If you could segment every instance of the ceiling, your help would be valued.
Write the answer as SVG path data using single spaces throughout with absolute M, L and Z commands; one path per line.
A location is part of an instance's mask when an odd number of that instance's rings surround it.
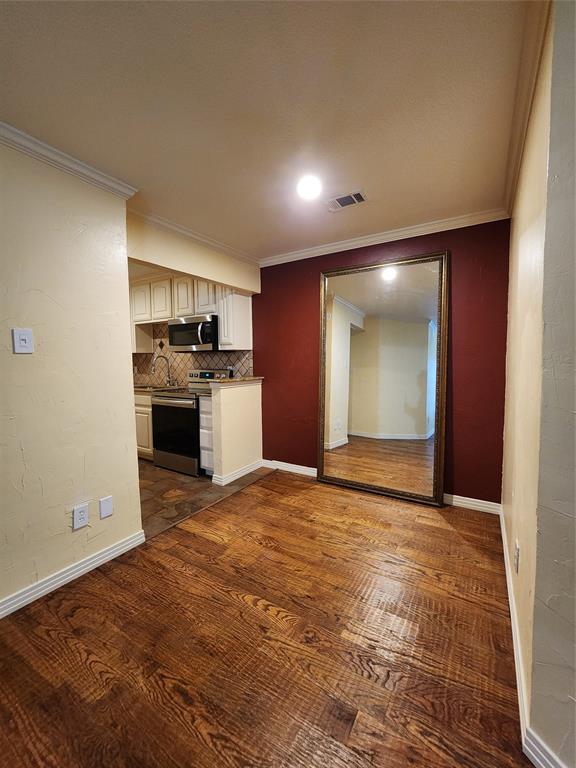
M 253 261 L 431 221 L 505 209 L 507 176 L 523 38 L 526 2 L 461 2 L 3 2 L 0 7 L 1 120 L 139 189 L 128 206 L 142 214 L 158 217 L 221 245 L 223 249 Z M 325 198 L 362 189 L 369 202 L 334 213 L 328 211 L 324 200 L 305 203 L 295 196 L 295 181 L 305 172 L 317 173 L 324 181 Z
M 366 315 L 378 316 L 408 322 L 420 322 L 437 318 L 439 269 L 438 262 L 396 265 L 396 278 L 391 282 L 385 282 L 382 277 L 382 268 L 328 278 L 328 292 L 344 299 L 359 309 Z

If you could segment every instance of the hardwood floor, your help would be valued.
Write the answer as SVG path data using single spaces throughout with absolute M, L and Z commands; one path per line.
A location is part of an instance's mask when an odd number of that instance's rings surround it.
M 146 539 L 150 539 L 201 510 L 226 497 L 231 495 L 272 471 L 266 468 L 261 468 L 252 472 L 225 486 L 214 485 L 208 476 L 193 477 L 156 466 L 150 461 L 139 459 L 139 480 L 143 528 Z
M 151 541 L 33 603 L 0 623 L 0 763 L 1 767 L 251 768 L 495 768 L 530 765 L 521 753 L 511 636 L 498 519 L 488 514 L 450 508 L 434 509 L 321 484 L 277 471 L 163 533 Z
M 328 476 L 429 496 L 433 494 L 434 437 L 427 440 L 382 440 L 349 435 L 347 444 L 331 450 L 324 450 L 324 473 Z

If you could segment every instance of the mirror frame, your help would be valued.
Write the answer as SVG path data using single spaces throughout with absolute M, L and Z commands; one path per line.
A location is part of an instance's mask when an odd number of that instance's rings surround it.
M 449 269 L 450 255 L 447 250 L 414 257 L 399 258 L 365 266 L 344 268 L 322 272 L 320 276 L 320 360 L 318 444 L 318 472 L 317 479 L 322 482 L 436 506 L 444 506 L 444 472 L 446 397 L 449 309 Z M 435 429 L 433 488 L 431 496 L 427 496 L 381 486 L 372 485 L 329 476 L 324 473 L 324 451 L 326 347 L 326 298 L 328 278 L 345 275 L 378 270 L 388 266 L 398 266 L 423 263 L 439 262 L 437 359 Z

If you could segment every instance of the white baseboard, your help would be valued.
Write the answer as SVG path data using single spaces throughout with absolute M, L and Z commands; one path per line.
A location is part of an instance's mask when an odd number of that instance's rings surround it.
M 349 431 L 348 435 L 381 440 L 422 440 L 429 439 L 434 434 L 434 430 L 428 433 L 408 433 L 404 434 L 382 433 L 374 433 L 359 431 Z
M 265 466 L 263 460 L 259 459 L 252 463 L 225 475 L 219 475 L 215 473 L 212 476 L 212 482 L 217 485 L 224 486 L 264 466 Z
M 324 442 L 324 449 L 331 450 L 344 445 L 348 444 L 348 438 L 344 437 L 331 442 Z
M 502 505 L 498 503 L 481 500 L 468 497 L 464 497 L 456 495 L 444 494 L 443 500 L 445 504 L 489 513 L 492 514 L 500 515 L 502 510 Z
M 263 465 L 265 467 L 303 475 L 311 477 L 317 477 L 317 468 L 287 463 L 281 461 L 269 460 L 263 459 Z
M 0 619 L 65 584 L 96 568 L 106 562 L 141 544 L 145 541 L 144 530 L 140 531 L 102 550 L 58 571 L 19 591 L 0 600 Z
M 502 513 L 500 518 L 506 577 L 512 633 L 518 702 L 522 737 L 522 745 L 524 753 L 537 768 L 569 768 L 558 756 L 553 753 L 529 725 L 529 716 L 526 681 L 523 672 L 523 659 L 520 641 L 518 619 L 513 587 L 512 564 L 510 560 L 509 551 L 504 515 Z
M 501 514 L 500 519 L 501 535 L 503 548 L 510 617 L 511 617 L 511 623 L 515 669 L 522 742 L 524 747 L 527 732 L 528 716 L 526 696 L 526 683 L 523 672 L 523 660 L 521 647 L 517 613 L 513 588 L 512 564 L 509 555 L 509 550 L 504 515 Z
M 529 727 L 527 727 L 523 742 L 523 751 L 531 761 L 538 768 L 569 768 L 558 756 L 551 752 L 538 735 Z

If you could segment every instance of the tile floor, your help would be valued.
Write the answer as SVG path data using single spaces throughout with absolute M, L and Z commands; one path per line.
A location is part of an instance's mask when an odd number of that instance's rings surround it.
M 140 490 L 143 527 L 146 539 L 150 539 L 195 513 L 233 494 L 273 471 L 265 468 L 259 469 L 226 486 L 215 486 L 208 477 L 193 477 L 155 466 L 152 462 L 139 459 Z

